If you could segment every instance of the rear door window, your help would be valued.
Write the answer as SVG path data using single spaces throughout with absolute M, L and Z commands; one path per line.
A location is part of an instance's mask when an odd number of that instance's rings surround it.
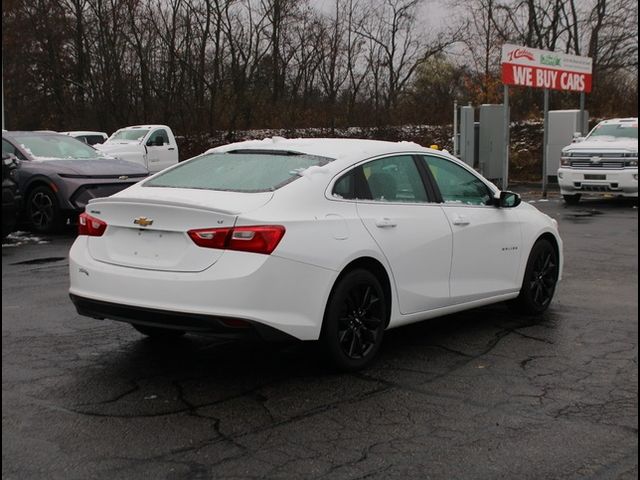
M 400 203 L 418 203 L 427 202 L 427 193 L 412 155 L 400 155 L 375 160 L 363 165 L 362 169 L 370 192 L 370 199 L 376 201 Z
M 291 182 L 303 174 L 306 169 L 327 164 L 331 159 L 323 157 L 285 152 L 254 151 L 248 152 L 212 153 L 197 157 L 155 177 L 146 182 L 143 186 L 150 187 L 188 188 L 198 189 L 243 192 L 256 192 L 273 191 Z

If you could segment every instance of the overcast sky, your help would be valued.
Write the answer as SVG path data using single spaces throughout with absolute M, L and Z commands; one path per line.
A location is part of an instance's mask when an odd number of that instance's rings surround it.
M 422 0 L 421 4 L 418 8 L 418 17 L 420 22 L 425 22 L 425 26 L 432 28 L 437 27 L 446 18 L 450 11 L 450 8 L 445 6 L 446 0 Z M 331 12 L 335 9 L 335 0 L 311 0 L 312 4 L 322 11 Z M 361 2 L 373 5 L 380 4 L 383 0 L 360 0 Z

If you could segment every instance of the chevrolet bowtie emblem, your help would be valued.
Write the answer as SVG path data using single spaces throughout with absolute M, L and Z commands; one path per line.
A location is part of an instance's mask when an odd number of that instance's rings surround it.
M 123 176 L 119 176 L 118 179 L 123 180 L 125 180 L 129 178 L 127 175 L 121 175 Z
M 142 227 L 146 227 L 152 224 L 153 224 L 153 220 L 146 217 L 140 217 L 136 219 L 135 219 L 133 223 L 141 226 Z

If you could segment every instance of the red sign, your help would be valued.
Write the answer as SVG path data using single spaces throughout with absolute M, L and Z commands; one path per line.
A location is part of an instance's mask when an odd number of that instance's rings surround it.
M 592 88 L 592 60 L 588 57 L 582 57 L 506 44 L 502 48 L 502 80 L 504 84 L 567 91 L 590 92 Z

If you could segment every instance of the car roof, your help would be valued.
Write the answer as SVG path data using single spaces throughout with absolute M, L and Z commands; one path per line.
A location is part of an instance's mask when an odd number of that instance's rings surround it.
M 634 123 L 638 123 L 638 118 L 636 117 L 629 117 L 625 118 L 621 118 L 607 119 L 600 122 L 599 124 L 619 124 Z
M 293 152 L 325 157 L 334 159 L 339 166 L 346 166 L 365 159 L 387 154 L 417 152 L 447 154 L 445 151 L 426 148 L 416 143 L 404 141 L 397 142 L 363 139 L 317 138 L 303 138 L 289 139 L 281 137 L 273 137 L 268 139 L 243 141 L 209 149 L 204 153 L 227 152 L 237 150 L 265 150 Z
M 49 131 L 42 130 L 38 131 L 6 131 L 2 133 L 11 136 L 16 137 L 28 135 L 47 136 L 60 136 L 64 134 L 54 131 Z
M 169 129 L 171 128 L 165 125 L 155 124 L 150 124 L 148 125 L 134 125 L 122 127 L 121 127 L 116 130 L 132 129 L 145 129 L 162 128 Z
M 106 132 L 92 131 L 67 131 L 63 132 L 60 132 L 60 133 L 71 136 L 78 135 L 97 135 L 102 136 L 107 134 Z

